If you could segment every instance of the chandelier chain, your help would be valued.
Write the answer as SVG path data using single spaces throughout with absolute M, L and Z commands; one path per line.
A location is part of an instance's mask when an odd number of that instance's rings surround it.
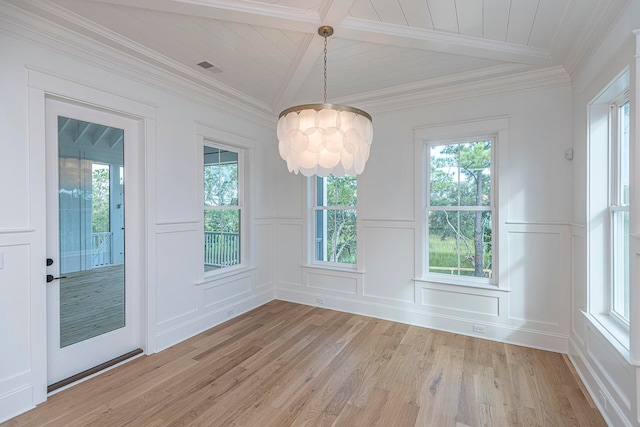
M 326 105 L 327 101 L 327 32 L 325 29 L 324 34 L 324 102 Z
M 330 175 L 338 177 L 362 174 L 369 156 L 373 135 L 372 119 L 369 114 L 359 109 L 343 105 L 327 104 L 328 70 L 328 38 L 335 32 L 331 26 L 325 25 L 318 28 L 318 35 L 324 38 L 323 63 L 324 103 L 298 105 L 285 109 L 280 113 L 277 124 L 278 148 L 280 155 L 287 163 L 288 170 L 296 174 L 300 173 L 305 176 L 316 175 L 322 177 Z

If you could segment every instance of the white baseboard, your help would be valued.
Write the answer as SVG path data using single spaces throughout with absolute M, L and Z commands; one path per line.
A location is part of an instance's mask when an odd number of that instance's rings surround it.
M 569 344 L 570 346 L 569 357 L 579 376 L 607 424 L 610 426 L 620 426 L 631 427 L 635 425 L 628 419 L 607 390 L 608 388 L 597 375 L 593 367 L 580 348 L 574 340 L 570 337 Z M 601 393 L 606 400 L 606 407 L 599 393 Z
M 33 393 L 32 386 L 29 384 L 10 391 L 0 396 L 0 423 L 8 420 L 35 407 L 33 404 Z
M 352 313 L 434 329 L 447 332 L 470 336 L 566 354 L 568 350 L 568 336 L 530 329 L 495 323 L 479 322 L 475 320 L 429 313 L 415 309 L 352 299 L 347 297 L 343 298 L 334 296 L 322 295 L 324 304 L 320 305 L 316 301 L 317 295 L 297 290 L 278 288 L 276 292 L 276 299 Z M 473 334 L 473 324 L 482 323 L 486 330 L 486 334 Z
M 271 288 L 257 294 L 254 294 L 242 300 L 233 302 L 233 303 L 213 311 L 208 312 L 200 316 L 188 320 L 176 326 L 164 331 L 160 332 L 156 335 L 156 351 L 158 352 L 222 323 L 260 306 L 274 299 L 275 295 L 275 289 Z M 228 316 L 229 310 L 233 310 L 233 316 Z

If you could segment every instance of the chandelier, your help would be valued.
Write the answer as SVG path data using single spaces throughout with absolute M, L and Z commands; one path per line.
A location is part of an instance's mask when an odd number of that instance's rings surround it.
M 323 177 L 330 175 L 339 176 L 361 174 L 369 157 L 373 134 L 372 118 L 367 112 L 348 106 L 327 103 L 327 38 L 333 34 L 333 27 L 323 26 L 318 29 L 318 34 L 324 37 L 324 103 L 300 105 L 288 108 L 280 113 L 277 125 L 277 133 L 280 157 L 287 162 L 288 170 L 296 174 L 300 173 L 305 176 L 317 175 Z

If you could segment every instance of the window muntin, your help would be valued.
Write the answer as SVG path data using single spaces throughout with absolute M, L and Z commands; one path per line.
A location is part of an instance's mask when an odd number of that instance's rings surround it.
M 436 142 L 428 143 L 428 188 L 426 212 L 427 216 L 427 260 L 429 273 L 478 278 L 483 281 L 492 281 L 493 235 L 495 211 L 492 172 L 494 145 L 494 138 L 479 138 L 471 140 Z
M 314 254 L 313 258 L 315 262 L 354 266 L 357 262 L 357 182 L 356 176 L 335 177 L 331 175 L 325 178 L 314 176 L 313 231 L 314 242 L 313 249 Z
M 629 188 L 630 184 L 629 175 L 629 118 L 630 104 L 627 96 L 625 95 L 611 104 L 611 113 L 610 122 L 611 126 L 610 149 L 611 155 L 610 174 L 611 190 L 609 211 L 610 215 L 610 248 L 611 264 L 610 279 L 612 283 L 610 313 L 627 325 L 629 321 Z
M 231 149 L 212 145 L 204 145 L 203 151 L 204 225 L 204 271 L 208 272 L 242 264 L 241 248 L 242 202 L 242 187 L 239 178 L 239 171 L 241 159 L 239 153 Z

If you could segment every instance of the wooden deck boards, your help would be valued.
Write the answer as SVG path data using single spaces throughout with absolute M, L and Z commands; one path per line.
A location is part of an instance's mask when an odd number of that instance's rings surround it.
M 65 274 L 66 278 L 61 280 L 60 287 L 60 342 L 63 347 L 97 336 L 124 326 L 125 319 L 124 290 L 124 265 L 118 265 Z
M 508 426 L 553 425 L 606 426 L 604 421 L 563 355 L 432 330 L 383 320 L 279 301 L 273 301 L 155 355 L 142 357 L 54 395 L 35 409 L 8 422 L 7 426 L 141 425 L 168 426 L 299 426 L 303 425 L 366 426 Z

